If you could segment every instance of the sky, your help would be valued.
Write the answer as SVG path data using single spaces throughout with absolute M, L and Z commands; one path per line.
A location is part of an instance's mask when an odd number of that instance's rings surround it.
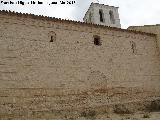
M 42 15 L 59 18 L 72 20 L 79 21 L 83 21 L 83 18 L 90 5 L 92 2 L 97 3 L 113 6 L 119 7 L 119 13 L 121 25 L 124 29 L 129 27 L 130 26 L 149 25 L 156 24 L 160 24 L 160 0 L 73 0 L 76 2 L 73 4 L 60 4 L 60 0 L 32 0 L 33 1 L 37 2 L 38 1 L 42 1 L 45 3 L 42 5 L 37 4 L 33 5 L 18 5 L 14 4 L 14 5 L 5 4 L 1 3 L 1 1 L 5 2 L 10 1 L 14 2 L 19 0 L 0 0 L 0 10 L 8 10 L 25 13 L 30 13 L 38 15 Z M 49 5 L 47 4 L 52 2 L 57 2 L 58 4 L 53 5 Z M 20 0 L 23 1 L 27 2 L 31 1 L 31 0 Z M 63 1 L 67 2 L 67 0 L 63 0 Z

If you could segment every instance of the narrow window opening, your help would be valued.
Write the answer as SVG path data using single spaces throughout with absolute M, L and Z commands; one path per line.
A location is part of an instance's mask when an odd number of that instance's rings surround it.
M 100 22 L 104 22 L 104 15 L 102 10 L 100 8 L 99 12 L 100 18 Z
M 50 31 L 48 35 L 49 35 L 49 39 L 51 40 L 48 41 L 52 42 L 56 41 L 56 33 L 52 31 Z
M 94 35 L 94 43 L 95 45 L 100 46 L 101 44 L 100 37 L 96 35 L 95 37 Z
M 53 42 L 53 36 L 51 36 L 51 38 L 50 42 Z
M 114 24 L 115 24 L 115 20 L 114 16 L 113 11 L 109 11 L 110 19 L 111 23 Z
M 136 43 L 132 41 L 131 40 L 131 45 L 132 53 L 136 54 L 134 53 L 136 53 Z

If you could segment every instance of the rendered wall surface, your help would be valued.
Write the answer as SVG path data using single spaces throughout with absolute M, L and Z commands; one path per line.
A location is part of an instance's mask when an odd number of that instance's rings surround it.
M 50 114 L 55 111 L 60 110 L 78 110 L 86 108 L 98 108 L 113 104 L 134 102 L 150 100 L 158 98 L 160 94 L 160 58 L 155 36 L 144 34 L 124 31 L 105 28 L 101 28 L 92 26 L 82 25 L 78 23 L 57 21 L 40 18 L 38 19 L 23 15 L 12 15 L 0 12 L 0 17 L 0 114 L 1 118 L 12 118 L 27 117 L 41 114 L 42 115 Z M 102 45 L 98 46 L 94 45 L 93 39 L 93 35 L 100 35 Z M 51 38 L 50 33 L 51 31 L 56 33 L 56 40 L 52 42 L 49 42 Z M 132 41 L 136 43 L 136 53 L 133 53 L 131 42 Z

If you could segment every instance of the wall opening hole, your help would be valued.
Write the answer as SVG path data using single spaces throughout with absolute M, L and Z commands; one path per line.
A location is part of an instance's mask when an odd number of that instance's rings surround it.
M 56 33 L 52 31 L 51 30 L 48 34 L 49 42 L 55 42 L 56 40 Z
M 94 44 L 98 46 L 100 46 L 101 45 L 100 36 L 95 35 L 94 38 Z
M 100 22 L 104 22 L 104 17 L 103 10 L 101 9 L 99 10 Z
M 136 43 L 132 41 L 130 42 L 131 44 L 132 53 L 136 54 L 135 53 L 137 52 L 136 47 Z
M 50 42 L 53 42 L 53 36 L 51 36 Z

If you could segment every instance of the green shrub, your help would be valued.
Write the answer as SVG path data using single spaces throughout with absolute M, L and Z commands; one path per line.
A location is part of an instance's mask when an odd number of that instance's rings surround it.
M 143 118 L 150 118 L 150 114 L 148 113 L 144 113 Z

